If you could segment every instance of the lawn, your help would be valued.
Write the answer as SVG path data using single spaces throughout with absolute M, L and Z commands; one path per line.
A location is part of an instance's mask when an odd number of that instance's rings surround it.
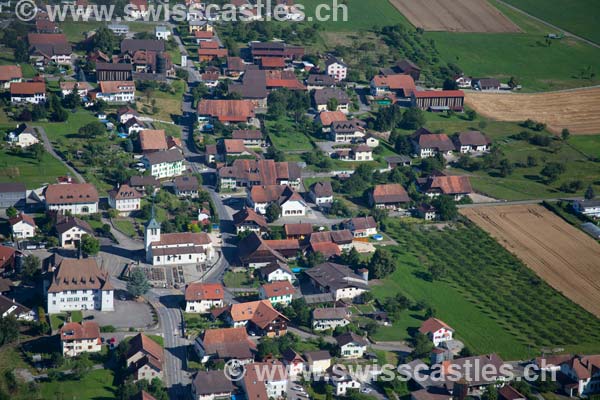
M 368 30 L 376 26 L 394 25 L 400 23 L 407 23 L 405 18 L 386 0 L 374 0 L 370 1 L 360 0 L 347 0 L 343 2 L 339 1 L 336 3 L 346 5 L 348 12 L 347 17 L 347 21 L 343 21 L 343 15 L 340 9 L 338 13 L 337 21 L 316 21 L 315 16 L 315 10 L 317 6 L 323 4 L 332 6 L 333 1 L 307 0 L 297 1 L 305 6 L 304 12 L 309 20 L 311 19 L 318 24 L 320 28 L 327 31 L 350 32 L 355 32 L 361 30 Z M 323 10 L 320 15 L 324 16 L 329 15 L 333 16 L 333 12 L 326 14 L 327 10 Z
M 227 271 L 223 278 L 223 283 L 228 287 L 238 288 L 241 287 L 257 287 L 259 282 L 254 279 L 250 279 L 248 273 L 244 272 L 237 272 Z
M 590 157 L 600 158 L 600 135 L 586 135 L 584 136 L 573 136 L 569 137 L 568 142 L 571 146 L 585 154 Z
M 119 231 L 130 237 L 136 237 L 138 234 L 133 224 L 130 220 L 126 219 L 113 219 L 112 222 Z
M 153 90 L 149 97 L 144 93 L 138 91 L 138 111 L 143 115 L 147 115 L 155 119 L 165 121 L 176 121 L 176 118 L 182 115 L 182 101 L 186 86 L 184 81 L 178 80 L 173 82 L 172 87 L 174 89 L 173 93 L 160 91 L 161 90 Z M 155 100 L 155 106 L 159 108 L 157 113 L 152 113 L 152 100 Z
M 86 22 L 82 21 L 76 21 L 69 20 L 59 24 L 62 31 L 66 36 L 68 41 L 75 43 L 79 42 L 85 39 L 85 33 L 96 29 L 101 26 L 105 25 L 105 23 L 91 20 Z
M 525 91 L 544 91 L 575 87 L 597 85 L 600 81 L 598 76 L 593 80 L 577 78 L 584 67 L 591 66 L 594 71 L 600 71 L 600 50 L 584 43 L 571 39 L 564 39 L 560 41 L 553 41 L 550 46 L 545 45 L 543 36 L 539 34 L 521 33 L 504 34 L 429 32 L 425 36 L 434 40 L 443 60 L 459 65 L 466 75 L 477 77 L 489 76 L 498 78 L 505 83 L 512 76 L 516 77 Z
M 600 33 L 597 28 L 598 24 L 597 18 L 600 13 L 600 3 L 595 0 L 571 0 L 567 2 L 559 0 L 503 0 L 508 3 L 522 10 L 568 31 L 586 38 L 600 44 Z M 560 33 L 558 32 L 553 32 L 548 27 L 548 33 Z
M 21 182 L 25 184 L 28 189 L 34 189 L 46 183 L 55 183 L 57 177 L 66 175 L 68 171 L 63 164 L 45 151 L 40 162 L 25 155 L 19 156 L 8 153 L 5 149 L 0 149 L 0 182 Z
M 492 197 L 509 200 L 516 200 L 581 196 L 589 184 L 596 183 L 598 179 L 599 164 L 590 160 L 581 151 L 588 148 L 594 151 L 600 146 L 600 136 L 586 136 L 587 139 L 569 138 L 569 144 L 572 140 L 576 145 L 561 144 L 556 152 L 552 152 L 549 148 L 536 146 L 522 141 L 507 139 L 497 142 L 507 158 L 512 162 L 525 163 L 528 156 L 534 156 L 538 161 L 538 165 L 534 167 L 523 167 L 515 168 L 512 174 L 507 177 L 492 176 L 485 171 L 463 172 L 471 175 L 471 182 L 475 190 Z M 548 184 L 542 179 L 540 172 L 544 166 L 544 161 L 549 162 L 557 162 L 566 165 L 566 172 L 555 182 Z M 564 183 L 580 180 L 583 184 L 581 189 L 575 193 L 562 192 L 558 188 Z
M 152 125 L 153 125 L 155 129 L 161 129 L 165 130 L 166 135 L 178 138 L 181 138 L 181 127 L 178 125 L 159 122 L 153 122 Z
M 116 389 L 113 385 L 114 377 L 113 371 L 109 369 L 98 369 L 88 373 L 80 380 L 62 380 L 50 382 L 43 382 L 39 384 L 41 393 L 44 399 L 94 399 L 98 400 L 111 399 L 115 398 Z
M 51 326 L 53 330 L 57 330 L 66 322 L 67 314 L 65 313 L 59 313 L 57 314 L 51 314 L 50 317 Z M 81 322 L 83 318 L 81 311 L 71 311 L 71 322 Z
M 372 287 L 375 298 L 381 299 L 401 293 L 415 301 L 425 301 L 436 310 L 436 315 L 455 329 L 457 337 L 476 353 L 498 352 L 505 359 L 524 359 L 540 353 L 542 347 L 563 347 L 567 351 L 581 350 L 600 351 L 600 321 L 543 282 L 530 270 L 483 231 L 469 223 L 442 230 L 431 228 L 425 232 L 424 225 L 407 224 L 394 220 L 389 220 L 387 233 L 398 242 L 400 246 L 390 247 L 397 261 L 397 269 L 391 276 Z M 382 328 L 374 338 L 381 340 L 401 340 L 408 338 L 408 331 L 418 327 L 423 318 L 420 313 L 408 310 L 391 328 Z M 445 271 L 444 279 L 431 282 L 425 265 L 441 265 Z
M 277 120 L 265 120 L 265 126 L 266 126 L 269 138 L 276 149 L 284 152 L 291 151 L 311 151 L 313 146 L 309 137 L 296 129 L 292 120 L 282 118 Z

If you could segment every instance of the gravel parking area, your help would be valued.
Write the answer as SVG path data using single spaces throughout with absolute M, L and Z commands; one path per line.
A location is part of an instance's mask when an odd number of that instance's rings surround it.
M 151 308 L 148 304 L 131 300 L 119 300 L 119 292 L 118 290 L 114 302 L 115 312 L 86 311 L 83 315 L 85 318 L 93 316 L 93 320 L 97 322 L 100 326 L 111 325 L 118 329 L 127 329 L 131 327 L 136 328 L 147 328 L 154 325 Z

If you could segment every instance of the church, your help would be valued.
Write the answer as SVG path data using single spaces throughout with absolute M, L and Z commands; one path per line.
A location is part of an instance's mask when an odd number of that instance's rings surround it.
M 205 263 L 214 258 L 215 252 L 210 236 L 205 233 L 193 233 L 189 232 L 161 234 L 161 227 L 157 220 L 153 216 L 146 225 L 144 237 L 145 241 L 146 261 L 155 266 L 161 266 L 187 264 L 200 264 Z

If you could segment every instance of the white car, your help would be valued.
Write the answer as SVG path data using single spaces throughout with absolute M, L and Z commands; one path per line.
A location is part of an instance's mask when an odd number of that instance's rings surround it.
M 291 388 L 294 390 L 304 392 L 304 388 L 300 386 L 296 385 Z
M 360 392 L 363 393 L 367 394 L 372 392 L 372 389 L 367 387 L 365 387 L 361 389 Z

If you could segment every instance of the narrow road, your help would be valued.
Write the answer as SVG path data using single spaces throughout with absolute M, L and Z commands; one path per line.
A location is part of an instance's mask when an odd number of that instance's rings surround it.
M 83 176 L 79 173 L 72 167 L 61 157 L 57 154 L 52 145 L 50 141 L 44 128 L 40 126 L 34 126 L 34 127 L 40 135 L 42 137 L 43 145 L 46 151 L 50 154 L 56 159 L 65 165 L 72 175 L 74 177 L 81 183 L 85 183 L 86 181 Z
M 540 204 L 545 201 L 555 202 L 558 201 L 564 201 L 581 200 L 581 197 L 565 197 L 561 198 L 535 199 L 526 200 L 506 201 L 498 201 L 477 203 L 469 204 L 465 204 L 457 205 L 457 208 L 474 208 L 483 207 L 498 206 L 519 205 L 536 204 Z
M 600 48 L 600 44 L 598 44 L 588 39 L 582 37 L 571 32 L 565 30 L 565 29 L 551 23 L 533 15 L 502 0 L 496 0 L 501 4 L 513 10 L 529 17 L 551 28 L 564 33 L 566 37 L 571 37 L 586 43 L 596 48 Z

